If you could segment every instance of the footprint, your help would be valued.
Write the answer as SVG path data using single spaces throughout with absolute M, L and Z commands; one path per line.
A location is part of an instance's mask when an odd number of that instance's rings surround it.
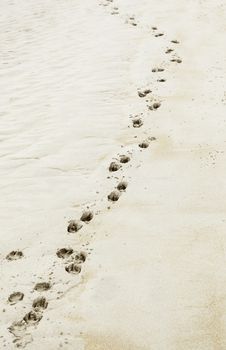
M 73 274 L 79 274 L 81 272 L 81 268 L 80 265 L 75 264 L 77 263 L 71 263 L 71 264 L 65 267 L 65 269 L 68 273 Z
M 115 190 L 116 191 L 112 191 L 108 196 L 108 200 L 113 202 L 118 201 L 118 200 L 120 196 L 120 192 Z
M 171 42 L 175 44 L 179 44 L 179 41 L 177 40 L 171 40 Z
M 121 155 L 120 158 L 120 163 L 124 163 L 124 164 L 129 162 L 130 161 L 130 157 L 125 155 Z
M 110 166 L 109 167 L 109 171 L 112 172 L 118 171 L 121 167 L 121 165 L 115 162 L 111 162 Z
M 143 124 L 142 119 L 141 118 L 137 118 L 133 120 L 133 126 L 134 128 L 138 128 L 142 126 Z
M 134 16 L 130 16 L 125 22 L 125 23 L 130 24 L 133 26 L 137 26 L 137 23 L 135 21 L 135 17 Z
M 154 36 L 156 37 L 160 37 L 164 35 L 163 33 L 159 33 Z
M 72 248 L 60 248 L 62 249 L 58 249 L 56 253 L 56 255 L 60 258 L 65 259 L 69 257 L 74 252 Z
M 153 25 L 152 30 L 154 30 L 154 31 L 158 29 L 155 25 L 154 27 Z
M 51 284 L 48 282 L 40 282 L 36 284 L 34 288 L 34 290 L 39 291 L 37 292 L 41 292 L 49 290 L 51 288 Z
M 162 72 L 165 70 L 162 68 L 153 68 L 152 71 L 152 72 L 156 73 L 154 72 Z
M 121 191 L 125 191 L 128 185 L 126 181 L 122 181 L 118 183 L 120 184 L 117 185 L 117 190 Z
M 139 91 L 138 89 L 138 96 L 142 98 L 147 96 L 146 95 L 152 92 L 150 89 L 146 89 L 142 91 Z
M 89 210 L 85 211 L 84 211 L 80 219 L 81 221 L 86 222 L 86 223 L 91 221 L 93 218 L 93 212 Z
M 75 263 L 80 264 L 84 263 L 86 260 L 87 256 L 85 252 L 81 252 L 79 253 L 78 253 L 74 256 L 71 258 L 73 259 Z
M 151 110 L 158 110 L 156 109 L 160 108 L 161 104 L 160 102 L 157 102 L 153 103 L 151 106 L 147 107 Z
M 158 79 L 157 82 L 166 82 L 166 79 Z
M 10 333 L 14 335 L 15 337 L 19 337 L 23 336 L 23 335 L 26 331 L 27 330 L 27 326 L 25 322 L 24 321 L 23 319 L 22 321 L 14 322 L 12 324 L 8 329 Z
M 32 306 L 36 312 L 39 312 L 44 310 L 48 307 L 48 303 L 45 297 L 40 297 L 36 298 L 33 302 Z
M 174 49 L 169 48 L 164 52 L 167 54 L 168 54 L 174 51 Z
M 23 252 L 18 250 L 16 251 L 11 251 L 6 257 L 7 260 L 11 261 L 20 259 L 24 257 Z
M 31 311 L 25 315 L 23 319 L 28 325 L 35 324 L 39 323 L 43 316 L 42 315 L 42 314 L 35 311 Z
M 67 231 L 70 233 L 74 233 L 78 231 L 82 228 L 82 224 L 79 222 L 75 220 L 71 220 L 70 219 L 69 224 L 67 228 Z
M 17 338 L 13 340 L 13 342 L 17 348 L 24 348 L 30 343 L 33 341 L 33 338 L 31 334 L 27 333 L 25 334 L 21 337 L 15 337 Z
M 119 11 L 118 7 L 114 7 L 112 12 L 110 13 L 113 15 L 119 14 L 119 13 L 118 9 Z
M 8 298 L 8 302 L 12 305 L 13 305 L 22 300 L 23 300 L 24 296 L 24 294 L 20 292 L 15 292 L 11 294 Z
M 141 148 L 148 148 L 149 146 L 149 142 L 148 141 L 145 141 L 141 142 L 138 146 Z
M 180 59 L 173 58 L 175 59 L 171 59 L 171 62 L 182 63 L 182 60 Z

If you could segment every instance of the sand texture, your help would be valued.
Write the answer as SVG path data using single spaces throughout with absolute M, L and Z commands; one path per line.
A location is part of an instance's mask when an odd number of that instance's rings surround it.
M 226 169 L 226 64 L 224 51 L 226 34 L 226 3 L 222 0 L 18 0 L 2 0 L 0 6 L 0 180 L 0 229 L 1 235 L 0 264 L 1 281 L 0 290 L 0 349 L 59 350 L 226 350 L 226 227 L 225 223 Z

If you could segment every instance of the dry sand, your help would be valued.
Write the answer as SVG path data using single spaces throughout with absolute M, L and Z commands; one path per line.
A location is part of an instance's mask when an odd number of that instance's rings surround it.
M 0 349 L 25 348 L 29 350 L 43 349 L 86 350 L 226 350 L 226 294 L 225 183 L 226 88 L 225 83 L 226 65 L 224 57 L 226 6 L 223 0 L 164 0 L 85 0 L 81 1 L 61 0 L 19 1 L 3 0 L 1 4 L 0 27 L 1 140 L 0 159 L 1 294 Z M 69 220 L 79 220 L 83 212 L 88 209 L 95 215 L 90 222 L 77 222 L 83 227 L 77 232 L 66 232 Z M 121 166 L 114 172 L 109 172 L 111 161 Z M 126 182 L 124 191 L 119 192 L 116 188 L 120 181 Z M 129 155 L 128 163 L 120 163 L 120 155 Z M 118 199 L 115 203 L 108 200 L 108 195 L 113 191 L 117 191 L 109 198 Z M 137 146 L 144 141 L 147 148 Z

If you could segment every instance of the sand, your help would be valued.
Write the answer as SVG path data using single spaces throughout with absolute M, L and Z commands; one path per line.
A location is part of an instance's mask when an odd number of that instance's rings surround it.
M 224 55 L 226 8 L 223 1 L 145 0 L 24 1 L 4 0 L 1 5 L 0 26 L 1 59 L 0 64 L 1 85 L 0 212 L 1 241 L 0 258 L 1 274 L 0 313 L 0 349 L 93 350 L 180 350 L 218 350 L 226 348 L 226 331 L 225 214 L 224 195 L 226 191 L 225 175 L 226 89 L 224 79 L 226 68 Z M 80 229 L 76 232 L 68 232 L 69 220 L 76 220 L 69 230 Z M 112 162 L 116 163 L 115 171 L 108 171 Z M 122 182 L 120 191 L 116 188 Z

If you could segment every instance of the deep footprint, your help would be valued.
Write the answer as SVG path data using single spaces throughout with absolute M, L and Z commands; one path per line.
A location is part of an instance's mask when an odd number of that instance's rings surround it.
M 72 274 L 76 274 L 75 275 L 80 273 L 81 272 L 81 268 L 80 265 L 75 264 L 77 263 L 71 263 L 71 264 L 65 267 L 65 269 L 68 273 Z
M 123 163 L 124 164 L 129 162 L 130 161 L 130 157 L 126 155 L 121 155 L 120 158 L 120 163 Z
M 67 230 L 69 233 L 73 233 L 77 232 L 82 228 L 82 224 L 79 222 L 75 220 L 70 220 L 69 224 L 67 228 Z
M 133 120 L 133 126 L 134 128 L 138 128 L 142 126 L 143 124 L 142 119 L 141 118 L 137 118 Z
M 109 171 L 112 172 L 118 171 L 121 167 L 121 165 L 115 162 L 111 162 L 110 166 L 109 167 Z
M 120 196 L 120 192 L 118 191 L 112 191 L 108 196 L 108 200 L 113 202 L 118 201 L 118 200 Z
M 38 283 L 35 285 L 34 290 L 39 291 L 37 292 L 41 292 L 49 290 L 51 288 L 51 284 L 48 282 L 41 282 L 39 283 Z
M 7 260 L 11 261 L 20 259 L 24 257 L 23 252 L 18 250 L 16 251 L 11 251 L 6 257 Z
M 153 68 L 152 71 L 154 73 L 158 72 L 162 72 L 165 70 L 162 68 Z
M 121 181 L 117 186 L 117 190 L 121 191 L 125 191 L 128 185 L 126 181 Z
M 25 315 L 23 319 L 26 323 L 30 325 L 31 324 L 35 324 L 39 323 L 42 318 L 42 314 L 34 311 L 31 311 Z
M 86 222 L 86 223 L 91 221 L 93 219 L 93 215 L 94 216 L 92 211 L 88 210 L 86 211 L 84 211 L 80 219 L 81 221 Z
M 171 59 L 171 62 L 182 63 L 182 60 L 180 59 Z
M 164 52 L 167 54 L 168 54 L 174 51 L 174 49 L 169 48 Z
M 71 248 L 60 248 L 62 249 L 58 249 L 56 253 L 56 254 L 59 258 L 66 259 L 72 254 L 73 254 L 74 250 Z
M 152 91 L 150 89 L 146 89 L 144 90 L 140 91 L 142 90 L 138 90 L 138 96 L 142 98 L 145 97 L 146 97 L 146 95 L 150 94 Z
M 36 312 L 39 312 L 44 310 L 48 307 L 48 303 L 45 297 L 40 297 L 36 298 L 33 302 L 32 306 Z
M 87 256 L 85 252 L 79 252 L 81 253 L 77 253 L 73 258 L 73 260 L 76 262 L 74 263 L 80 264 L 84 263 L 86 260 Z
M 161 104 L 160 102 L 157 102 L 153 103 L 151 106 L 147 107 L 151 110 L 156 110 L 160 108 Z
M 20 292 L 15 292 L 11 294 L 8 298 L 9 303 L 12 305 L 16 304 L 18 302 L 23 300 L 24 296 L 24 294 Z
M 139 147 L 144 149 L 149 147 L 149 142 L 148 141 L 144 141 L 142 142 L 138 145 Z

